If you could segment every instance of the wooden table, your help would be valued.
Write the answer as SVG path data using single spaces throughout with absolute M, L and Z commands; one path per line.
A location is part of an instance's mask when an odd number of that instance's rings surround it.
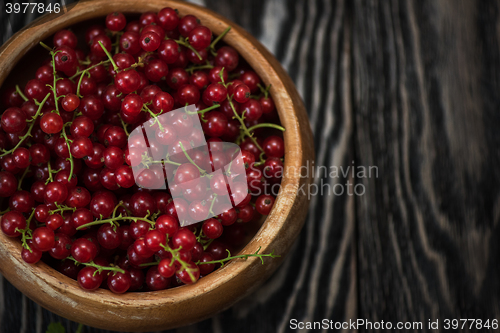
M 500 111 L 500 23 L 499 19 L 500 3 L 492 1 L 410 1 L 204 0 L 199 2 L 237 22 L 261 40 L 279 59 L 293 78 L 308 108 L 315 139 L 318 166 L 328 166 L 328 176 L 320 175 L 316 183 L 325 193 L 312 197 L 310 213 L 300 238 L 282 267 L 258 292 L 214 318 L 177 331 L 188 332 L 283 332 L 290 330 L 290 320 L 307 321 L 363 319 L 373 322 L 421 322 L 426 330 L 429 321 L 438 321 L 442 330 L 446 319 L 500 319 L 499 229 L 500 213 Z M 49 322 L 60 320 L 74 333 L 76 325 L 43 310 L 16 291 L 7 281 L 0 279 L 1 332 L 44 332 Z M 33 18 L 16 18 L 14 30 Z M 359 173 L 362 168 L 372 171 L 371 177 Z M 4 41 L 10 32 L 3 30 Z M 87 328 L 85 332 L 103 332 Z

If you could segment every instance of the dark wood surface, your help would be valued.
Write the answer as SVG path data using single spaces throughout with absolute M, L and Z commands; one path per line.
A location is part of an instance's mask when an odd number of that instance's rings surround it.
M 332 167 L 376 167 L 378 177 L 363 178 L 359 176 L 317 177 L 316 184 L 323 188 L 355 183 L 363 185 L 364 195 L 336 195 L 330 192 L 312 197 L 309 215 L 300 238 L 281 268 L 261 289 L 232 308 L 207 321 L 176 330 L 182 332 L 288 332 L 290 318 L 305 321 L 360 319 L 390 322 L 418 321 L 439 320 L 441 329 L 444 319 L 500 319 L 499 225 L 500 217 L 500 130 L 500 86 L 500 26 L 498 1 L 413 1 L 201 0 L 196 1 L 230 18 L 260 39 L 287 69 L 304 99 L 315 135 L 316 165 Z M 44 332 L 49 322 L 60 320 L 73 332 L 77 326 L 44 310 L 24 297 L 5 280 L 0 279 L 1 332 Z M 15 31 L 33 18 L 17 17 L 12 23 Z M 10 32 L 2 15 L 3 40 Z M 88 327 L 85 332 L 102 332 Z

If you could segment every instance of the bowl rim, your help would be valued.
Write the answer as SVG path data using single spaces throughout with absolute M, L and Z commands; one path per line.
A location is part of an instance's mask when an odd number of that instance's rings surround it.
M 44 40 L 58 30 L 94 18 L 104 17 L 106 13 L 119 10 L 125 13 L 139 13 L 149 11 L 157 11 L 164 7 L 177 8 L 181 16 L 188 14 L 194 14 L 218 36 L 226 27 L 231 26 L 231 30 L 223 39 L 226 44 L 234 47 L 257 73 L 266 85 L 272 84 L 270 92 L 279 114 L 282 125 L 287 129 L 284 133 L 285 153 L 284 173 L 279 193 L 272 211 L 255 235 L 240 253 L 254 253 L 261 246 L 261 253 L 268 253 L 277 247 L 283 257 L 274 259 L 276 263 L 271 266 L 269 260 L 261 267 L 260 259 L 252 257 L 245 261 L 231 261 L 218 270 L 204 277 L 194 284 L 155 292 L 126 293 L 118 295 L 104 289 L 100 289 L 90 292 L 80 289 L 76 281 L 58 272 L 43 262 L 33 265 L 24 263 L 20 255 L 21 243 L 0 234 L 0 248 L 19 251 L 13 254 L 0 253 L 0 271 L 9 281 L 18 280 L 12 283 L 31 298 L 57 313 L 43 298 L 37 297 L 37 293 L 25 287 L 21 281 L 34 281 L 51 297 L 65 301 L 66 305 L 74 306 L 73 302 L 83 301 L 136 308 L 156 309 L 163 304 L 179 304 L 196 298 L 203 294 L 215 293 L 222 290 L 224 286 L 243 272 L 248 272 L 254 281 L 264 280 L 259 275 L 269 276 L 281 261 L 300 231 L 305 217 L 308 199 L 299 193 L 300 185 L 311 182 L 311 176 L 304 177 L 300 175 L 300 167 L 314 158 L 314 150 L 312 144 L 312 134 L 303 104 L 291 80 L 279 63 L 262 44 L 236 24 L 221 16 L 207 9 L 193 4 L 169 0 L 153 0 L 142 3 L 136 0 L 121 0 L 114 3 L 105 0 L 79 1 L 73 9 L 62 15 L 44 15 L 9 39 L 0 49 L 0 87 L 24 54 L 36 46 L 39 40 Z M 301 221 L 291 224 L 286 221 L 294 213 Z M 8 262 L 17 269 L 8 272 L 3 266 Z M 252 291 L 250 285 L 243 294 L 238 295 L 236 300 Z M 18 59 L 6 63 L 6 59 Z M 137 9 L 138 2 L 142 8 Z

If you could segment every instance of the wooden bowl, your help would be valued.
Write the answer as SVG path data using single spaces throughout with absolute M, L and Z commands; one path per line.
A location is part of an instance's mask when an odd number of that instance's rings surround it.
M 293 83 L 278 61 L 253 37 L 234 23 L 221 16 L 202 7 L 177 1 L 157 0 L 140 1 L 134 0 L 109 1 L 105 0 L 80 2 L 66 14 L 55 17 L 50 15 L 44 16 L 15 35 L 0 48 L 0 85 L 12 86 L 24 70 L 15 64 L 31 49 L 38 46 L 38 42 L 47 38 L 59 30 L 87 20 L 104 17 L 110 12 L 137 13 L 157 11 L 166 6 L 178 9 L 181 15 L 194 14 L 217 35 L 229 26 L 233 27 L 223 41 L 234 47 L 253 68 L 267 85 L 272 83 L 271 94 L 277 108 L 282 125 L 286 128 L 285 137 L 285 170 L 280 191 L 272 211 L 253 239 L 242 249 L 241 253 L 253 253 L 261 246 L 261 253 L 268 253 L 274 250 L 281 258 L 266 258 L 263 266 L 257 257 L 246 260 L 234 260 L 220 269 L 201 279 L 195 284 L 157 292 L 129 293 L 118 295 L 102 289 L 92 292 L 80 289 L 77 282 L 65 276 L 42 262 L 35 265 L 26 264 L 21 257 L 21 245 L 19 239 L 11 239 L 0 233 L 0 272 L 16 287 L 30 298 L 52 312 L 77 322 L 104 329 L 128 331 L 146 331 L 175 328 L 207 318 L 227 308 L 251 292 L 271 275 L 279 265 L 297 237 L 305 219 L 308 206 L 307 188 L 311 181 L 311 177 L 300 177 L 300 167 L 310 165 L 314 157 L 313 139 L 306 111 Z M 8 76 L 14 68 L 17 74 Z M 22 79 L 27 82 L 27 72 Z

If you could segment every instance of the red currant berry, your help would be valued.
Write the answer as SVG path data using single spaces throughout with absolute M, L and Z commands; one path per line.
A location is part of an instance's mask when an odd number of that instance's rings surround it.
M 193 233 L 193 232 L 188 229 L 179 229 L 174 235 L 172 239 L 172 243 L 174 248 L 176 249 L 181 248 L 181 246 L 184 251 L 191 251 L 195 245 L 196 243 L 196 238 Z
M 129 290 L 131 285 L 132 281 L 130 274 L 126 270 L 125 273 L 117 272 L 112 273 L 109 277 L 108 276 L 107 283 L 108 287 L 113 293 L 120 294 L 124 293 Z
M 187 284 L 192 284 L 198 281 L 198 280 L 200 276 L 200 270 L 198 266 L 191 262 L 189 264 L 188 262 L 188 267 L 180 270 L 176 271 L 176 276 L 182 283 Z
M 239 56 L 236 50 L 233 48 L 229 46 L 222 46 L 217 52 L 217 54 L 215 58 L 215 62 L 216 66 L 225 68 L 225 70 L 229 71 L 233 71 L 238 65 L 239 60 Z
M 59 115 L 55 113 L 45 113 L 40 120 L 40 127 L 45 133 L 49 134 L 53 134 L 57 133 L 61 131 L 63 126 L 63 120 L 60 115 Z
M 151 31 L 147 31 L 147 32 L 141 34 L 140 39 L 140 44 L 142 49 L 147 52 L 152 52 L 157 50 L 161 42 L 161 37 L 156 33 Z
M 59 47 L 64 45 L 74 49 L 77 45 L 78 40 L 76 36 L 72 31 L 63 29 L 55 33 L 53 39 L 53 43 L 55 47 Z
M 176 10 L 173 9 L 169 7 L 165 7 L 159 11 L 157 15 L 158 21 L 161 27 L 166 30 L 174 30 L 178 25 L 180 20 Z
M 189 42 L 193 48 L 197 50 L 201 50 L 206 48 L 210 46 L 212 35 L 212 33 L 210 29 L 204 26 L 198 26 L 194 28 L 189 32 Z
M 268 136 L 264 141 L 262 147 L 263 148 L 266 155 L 266 156 L 271 157 L 275 157 L 280 158 L 284 156 L 284 144 L 283 139 L 277 136 Z
M 18 133 L 24 130 L 26 126 L 26 116 L 19 107 L 11 107 L 4 111 L 1 117 L 1 127 L 5 132 L 10 133 Z
M 33 232 L 32 239 L 33 247 L 40 251 L 45 252 L 49 250 L 54 247 L 55 243 L 55 235 L 53 230 L 47 227 L 37 227 Z
M 239 84 L 234 90 L 234 99 L 239 103 L 243 103 L 247 102 L 250 98 L 251 93 L 249 87 L 244 84 Z
M 158 268 L 157 266 L 152 266 L 148 271 L 145 278 L 147 287 L 152 291 L 156 291 L 166 289 L 170 284 L 170 279 L 164 277 L 159 273 Z
M 78 96 L 74 94 L 71 93 L 64 96 L 62 100 L 62 108 L 67 112 L 72 112 L 78 108 L 80 104 L 80 100 Z
M 75 51 L 70 46 L 63 45 L 56 48 L 55 52 L 54 61 L 56 70 L 65 72 L 70 70 L 77 65 L 78 60 Z
M 222 235 L 223 229 L 222 223 L 213 218 L 210 218 L 203 223 L 202 228 L 203 232 L 208 238 L 213 239 L 219 238 Z
M 62 260 L 68 257 L 71 253 L 72 240 L 71 240 L 70 236 L 67 235 L 63 233 L 56 233 L 55 236 L 55 245 L 49 250 L 49 254 L 54 258 L 60 260 Z
M 107 28 L 112 31 L 116 32 L 124 29 L 127 23 L 125 16 L 121 13 L 119 12 L 115 12 L 107 15 L 105 23 Z
M 94 273 L 98 270 L 97 269 L 93 267 L 88 266 L 83 268 L 78 272 L 78 274 L 77 281 L 81 288 L 88 290 L 95 290 L 99 288 L 103 281 L 103 276 L 100 274 L 96 274 Z
M 90 139 L 85 137 L 77 137 L 71 142 L 70 147 L 70 151 L 73 157 L 78 158 L 83 158 L 88 156 L 93 155 L 93 147 L 92 143 Z
M 9 202 L 9 207 L 11 210 L 15 210 L 20 212 L 23 213 L 31 212 L 31 211 L 35 204 L 34 198 L 33 198 L 32 194 L 27 191 L 22 190 L 18 190 L 20 191 L 17 191 L 10 197 Z
M 200 25 L 200 22 L 198 18 L 192 15 L 185 15 L 185 16 L 181 18 L 178 27 L 180 33 L 184 38 L 189 37 L 189 33 L 195 28 Z
M 73 243 L 71 247 L 71 254 L 75 260 L 82 263 L 86 263 L 92 261 L 97 255 L 98 249 L 96 245 L 90 240 L 86 238 L 77 238 Z
M 26 263 L 33 264 L 37 263 L 41 258 L 43 253 L 32 246 L 32 241 L 30 240 L 29 239 L 27 243 L 30 249 L 23 248 L 21 254 L 22 258 Z
M 101 34 L 92 38 L 92 40 L 90 44 L 90 49 L 93 54 L 98 57 L 102 57 L 102 58 L 106 57 L 105 49 L 109 52 L 111 52 L 112 44 L 111 39 L 105 34 Z M 103 49 L 99 43 L 100 41 L 104 47 L 104 49 Z
M 167 64 L 174 64 L 179 58 L 181 51 L 180 46 L 173 40 L 163 40 L 157 50 L 159 58 L 165 62 Z
M 26 220 L 22 214 L 22 213 L 15 211 L 9 211 L 3 215 L 0 224 L 1 228 L 5 235 L 9 237 L 17 237 L 21 235 L 20 230 L 26 229 Z
M 161 260 L 158 265 L 158 271 L 160 275 L 166 278 L 170 278 L 171 277 L 175 274 L 176 268 L 171 259 L 166 258 Z
M 115 205 L 116 198 L 112 192 L 108 191 L 103 191 L 101 192 L 94 193 L 93 197 L 90 203 L 90 209 L 94 217 L 101 218 L 100 215 L 102 215 L 102 218 L 108 218 L 112 213 L 114 209 Z

